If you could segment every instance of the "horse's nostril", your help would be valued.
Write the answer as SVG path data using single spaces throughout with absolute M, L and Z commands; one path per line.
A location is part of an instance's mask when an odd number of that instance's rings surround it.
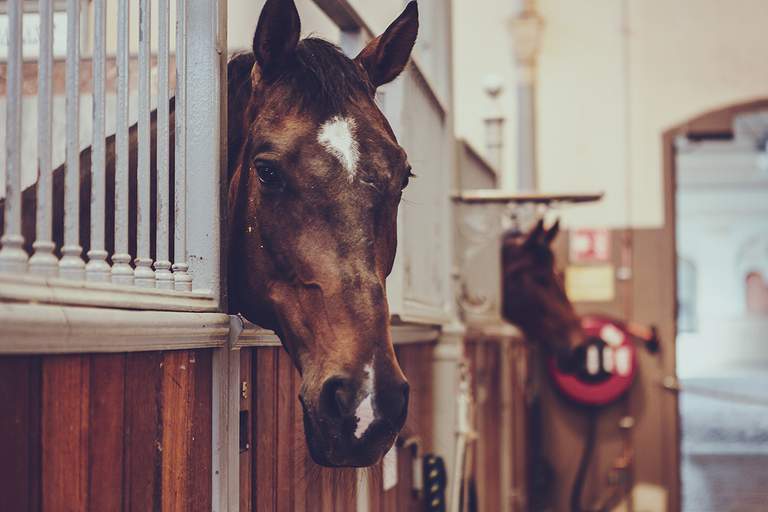
M 347 378 L 337 376 L 327 379 L 323 385 L 321 393 L 321 404 L 322 412 L 332 417 L 342 417 L 351 415 L 353 412 L 355 395 L 353 385 L 351 380 Z
M 379 395 L 378 404 L 382 411 L 385 418 L 388 418 L 391 423 L 399 428 L 406 419 L 409 397 L 409 385 L 406 381 L 400 384 L 391 386 Z

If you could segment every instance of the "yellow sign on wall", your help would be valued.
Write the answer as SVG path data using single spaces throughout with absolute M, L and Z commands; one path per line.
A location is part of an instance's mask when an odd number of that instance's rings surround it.
M 569 299 L 573 302 L 609 302 L 613 300 L 615 296 L 614 275 L 614 265 L 605 264 L 605 265 L 578 266 L 572 265 L 566 268 L 565 282 L 566 292 Z

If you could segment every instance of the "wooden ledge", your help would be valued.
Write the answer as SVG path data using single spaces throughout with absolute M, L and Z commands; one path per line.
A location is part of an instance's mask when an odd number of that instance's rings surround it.
M 456 202 L 463 203 L 498 203 L 502 204 L 529 203 L 540 204 L 563 203 L 587 203 L 601 200 L 604 195 L 604 192 L 590 193 L 564 193 L 556 194 L 534 193 L 513 193 L 508 191 L 497 189 L 477 189 L 475 190 L 467 190 L 457 191 L 452 195 L 452 199 Z
M 154 311 L 137 311 L 39 304 L 0 303 L 0 354 L 131 352 L 216 347 L 225 346 L 229 335 L 229 316 L 221 313 L 209 313 Z

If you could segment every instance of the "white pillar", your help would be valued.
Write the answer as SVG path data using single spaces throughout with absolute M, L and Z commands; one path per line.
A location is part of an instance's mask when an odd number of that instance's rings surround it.
M 510 24 L 518 81 L 516 93 L 517 97 L 517 187 L 519 192 L 530 192 L 537 190 L 536 167 L 536 131 L 535 98 L 536 86 L 535 82 L 537 58 L 543 26 L 543 21 L 536 10 L 535 0 L 523 0 L 519 11 Z
M 438 344 L 434 347 L 433 358 L 433 380 L 432 384 L 433 394 L 433 452 L 444 457 L 447 474 L 452 475 L 456 464 L 457 428 L 457 403 L 456 398 L 458 394 L 460 375 L 459 366 L 464 357 L 464 341 L 465 330 L 463 325 L 457 322 L 444 327 Z M 452 496 L 454 487 L 458 483 L 449 478 L 445 496 Z M 455 507 L 454 503 L 448 503 L 449 507 Z

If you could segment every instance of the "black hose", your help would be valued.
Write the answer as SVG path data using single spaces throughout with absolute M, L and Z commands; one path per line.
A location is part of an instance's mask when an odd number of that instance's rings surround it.
M 571 512 L 582 512 L 581 502 L 582 494 L 587 472 L 592 456 L 596 439 L 598 413 L 598 409 L 589 409 L 587 413 L 587 428 L 582 455 L 572 488 L 570 503 Z

